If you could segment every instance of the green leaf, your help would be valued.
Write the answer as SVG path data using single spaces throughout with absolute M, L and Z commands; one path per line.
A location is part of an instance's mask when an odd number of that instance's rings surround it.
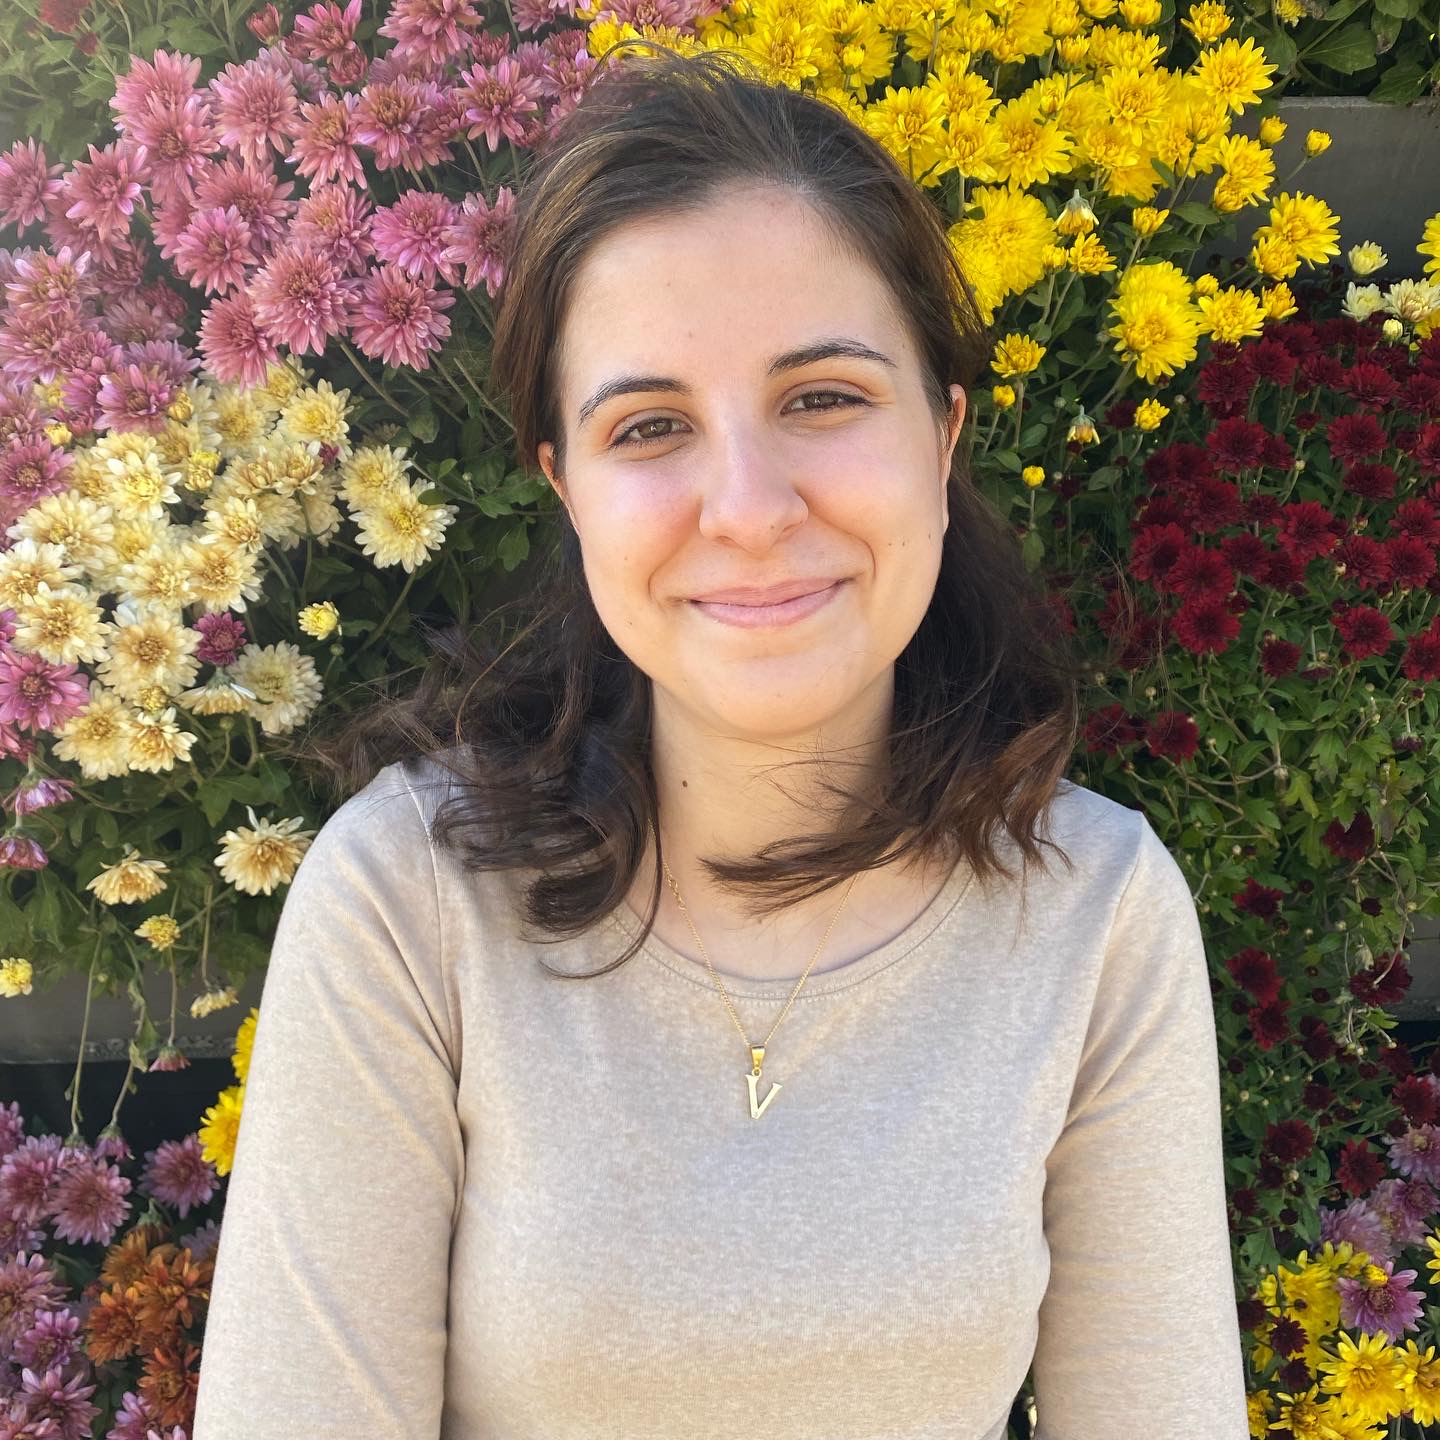
M 1313 65 L 1321 65 L 1343 74 L 1352 74 L 1377 63 L 1377 52 L 1374 38 L 1369 27 L 1359 22 L 1353 22 L 1325 34 L 1313 45 L 1302 52 L 1304 58 Z
M 527 556 L 530 548 L 527 525 L 523 523 L 509 530 L 502 538 L 497 547 L 497 555 L 507 572 L 513 571 Z
M 1042 534 L 1037 530 L 1030 530 L 1022 540 L 1022 556 L 1026 570 L 1032 573 L 1036 571 L 1044 555 L 1044 544 Z
M 423 443 L 432 443 L 438 434 L 438 420 L 434 411 L 428 407 L 421 409 L 408 420 L 407 427 L 412 436 Z
M 1220 223 L 1221 217 L 1213 208 L 1200 202 L 1190 201 L 1177 206 L 1174 213 L 1181 219 L 1189 223 L 1204 226 Z
M 1412 18 L 1419 14 L 1420 10 L 1419 0 L 1375 0 L 1375 7 L 1380 13 L 1398 19 L 1403 20 Z
M 1294 66 L 1298 54 L 1296 44 L 1289 34 L 1277 31 L 1271 33 L 1265 37 L 1263 48 L 1268 60 L 1277 66 L 1280 74 L 1284 75 L 1290 73 Z
M 1428 72 L 1425 67 L 1412 61 L 1401 61 L 1385 72 L 1377 86 L 1371 91 L 1368 98 L 1379 103 L 1396 104 L 1408 104 L 1420 96 L 1427 82 Z

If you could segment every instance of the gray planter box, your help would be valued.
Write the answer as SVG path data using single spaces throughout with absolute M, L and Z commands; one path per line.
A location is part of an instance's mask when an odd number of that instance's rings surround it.
M 0 1000 L 0 1064 L 74 1061 L 78 1055 L 85 1012 L 86 976 L 71 972 L 61 977 L 47 992 L 37 983 L 30 995 Z M 193 984 L 181 989 L 176 1025 L 176 1043 L 190 1059 L 227 1058 L 233 1051 L 235 1034 L 252 1007 L 259 1004 L 264 974 L 254 974 L 237 987 L 238 1003 L 197 1020 L 189 1016 L 189 1004 L 199 992 Z M 130 997 L 123 989 L 118 997 L 97 991 L 92 994 L 85 1044 L 85 1060 L 125 1060 L 135 1028 L 135 1013 Z M 168 1035 L 171 981 L 167 971 L 150 971 L 142 987 L 152 1020 L 163 1042 Z
M 1416 251 L 1426 220 L 1440 211 L 1440 104 L 1429 98 L 1401 108 L 1358 97 L 1298 97 L 1279 101 L 1276 112 L 1289 128 L 1275 148 L 1276 176 L 1270 195 L 1299 190 L 1322 198 L 1339 217 L 1341 264 L 1349 247 L 1369 240 L 1379 244 L 1389 258 L 1385 270 L 1367 280 L 1420 279 L 1425 261 Z M 1223 258 L 1248 254 L 1255 228 L 1268 222 L 1269 206 L 1263 203 L 1239 213 L 1236 240 L 1216 240 L 1206 253 Z M 1330 133 L 1332 148 L 1307 162 L 1291 181 L 1285 179 L 1303 158 L 1305 134 L 1312 129 Z M 1252 111 L 1238 120 L 1234 130 L 1255 137 L 1260 123 Z M 1208 198 L 1208 187 L 1195 197 Z

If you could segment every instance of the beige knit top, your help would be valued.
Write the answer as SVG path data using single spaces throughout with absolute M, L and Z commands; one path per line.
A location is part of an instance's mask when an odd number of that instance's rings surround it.
M 639 925 L 624 906 L 576 941 L 541 946 L 521 937 L 512 874 L 470 873 L 429 842 L 429 823 L 449 781 L 433 762 L 389 767 L 322 825 L 288 892 L 267 974 L 216 1263 L 192 1440 L 1003 1440 L 1010 1406 L 1033 1363 L 1039 1440 L 1247 1440 L 1246 1406 L 1224 1195 L 1216 1032 L 1198 918 L 1183 874 L 1144 816 L 1067 780 L 1055 797 L 1049 832 L 1075 862 L 1032 873 L 1023 925 L 1017 884 L 982 888 L 961 862 L 929 907 L 887 945 L 808 981 L 767 1051 L 761 1087 L 784 1086 L 760 1120 L 750 1118 L 746 1052 L 705 966 L 652 937 L 631 961 L 597 980 L 557 980 L 535 962 L 581 971 L 615 957 Z M 766 983 L 724 977 L 748 1036 L 760 1043 L 804 967 Z

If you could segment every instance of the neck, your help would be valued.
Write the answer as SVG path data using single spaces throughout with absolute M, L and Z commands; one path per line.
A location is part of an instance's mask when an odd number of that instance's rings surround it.
M 894 688 L 892 671 L 856 711 L 818 730 L 795 736 L 760 740 L 717 733 L 655 691 L 651 747 L 664 857 L 690 916 L 688 922 L 663 874 L 654 931 L 667 945 L 702 961 L 690 926 L 692 922 L 714 967 L 724 975 L 798 979 L 822 940 L 851 882 L 768 915 L 755 914 L 748 896 L 721 888 L 701 865 L 702 857 L 749 858 L 775 840 L 827 832 L 835 822 L 835 803 L 819 782 L 821 776 L 863 793 L 878 781 Z M 870 952 L 901 931 L 937 891 L 949 869 L 911 862 L 864 872 L 857 878 L 811 973 L 821 973 Z M 627 898 L 631 909 L 643 918 L 649 910 L 656 860 L 652 837 Z

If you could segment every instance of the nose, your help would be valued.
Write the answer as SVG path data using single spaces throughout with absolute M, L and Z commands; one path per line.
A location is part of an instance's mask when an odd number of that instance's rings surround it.
M 700 478 L 700 533 L 710 540 L 727 540 L 745 550 L 761 553 L 771 548 L 808 518 L 808 505 L 794 483 L 794 462 L 761 427 L 747 431 L 737 425 L 723 443 L 713 448 L 713 462 L 705 465 Z

